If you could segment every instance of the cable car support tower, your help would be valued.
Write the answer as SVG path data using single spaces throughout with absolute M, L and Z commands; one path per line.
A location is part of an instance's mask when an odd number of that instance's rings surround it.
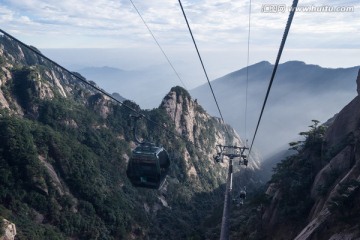
M 243 153 L 249 148 L 245 147 L 234 146 L 224 145 L 226 146 L 221 145 L 217 145 L 217 155 L 213 156 L 216 162 L 223 162 L 225 155 L 229 160 L 229 165 L 228 170 L 226 187 L 225 194 L 223 211 L 222 222 L 221 227 L 220 240 L 225 240 L 229 239 L 229 214 L 231 202 L 232 187 L 233 179 L 233 161 L 235 158 L 239 158 L 239 164 L 247 166 L 248 162 L 247 156 Z

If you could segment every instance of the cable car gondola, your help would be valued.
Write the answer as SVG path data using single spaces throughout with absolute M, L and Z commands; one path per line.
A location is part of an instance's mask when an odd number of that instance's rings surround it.
M 243 205 L 246 198 L 246 187 L 243 187 L 245 188 L 241 190 L 240 193 L 239 198 L 240 196 L 240 206 L 242 206 Z
M 135 124 L 133 129 L 135 141 L 139 144 L 132 152 L 132 155 L 129 161 L 127 169 L 127 176 L 134 187 L 141 187 L 153 189 L 159 189 L 164 182 L 170 166 L 170 159 L 166 150 L 162 147 L 155 146 L 155 144 L 148 142 L 141 142 L 137 139 L 136 135 Z M 135 121 L 141 117 L 134 117 Z

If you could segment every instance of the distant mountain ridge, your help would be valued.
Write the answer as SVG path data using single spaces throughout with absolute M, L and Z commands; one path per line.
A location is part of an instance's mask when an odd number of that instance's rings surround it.
M 148 68 L 137 70 L 125 70 L 107 66 L 101 67 L 91 67 L 81 68 L 76 70 L 88 79 L 93 81 L 107 91 L 112 92 L 117 91 L 125 98 L 136 102 L 143 108 L 151 109 L 158 106 L 162 99 L 167 93 L 170 88 L 179 84 L 177 81 L 174 81 L 174 73 L 161 66 L 156 68 Z
M 255 145 L 266 155 L 273 153 L 283 145 L 292 140 L 291 138 L 299 132 L 313 119 L 324 121 L 331 117 L 344 105 L 356 95 L 356 87 L 353 80 L 356 76 L 358 67 L 332 69 L 304 63 L 299 61 L 290 61 L 279 65 L 264 114 Z M 226 122 L 233 126 L 243 137 L 251 138 L 257 122 L 273 68 L 273 64 L 263 61 L 250 66 L 248 70 L 248 96 L 246 100 L 247 69 L 245 68 L 238 70 L 212 81 L 213 88 Z M 211 114 L 218 116 L 218 112 L 208 86 L 205 84 L 190 91 L 191 95 Z M 246 101 L 247 101 L 247 124 L 246 135 L 244 128 Z
M 119 101 L 122 102 L 126 100 L 127 99 L 123 97 L 118 93 L 112 93 L 112 96 Z

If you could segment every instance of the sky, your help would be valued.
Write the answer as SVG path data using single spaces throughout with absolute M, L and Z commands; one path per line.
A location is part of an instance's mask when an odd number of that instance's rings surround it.
M 156 69 L 160 72 L 166 69 L 166 79 L 169 75 L 169 88 L 174 85 L 182 85 L 172 70 L 139 16 L 129 0 L 0 0 L 0 25 L 2 29 L 29 45 L 35 46 L 50 58 L 73 71 L 83 68 L 108 66 L 129 71 L 143 71 L 147 69 Z M 183 5 L 209 77 L 212 80 L 247 66 L 248 61 L 250 65 L 264 60 L 274 64 L 283 34 L 292 0 L 251 0 L 251 14 L 249 15 L 250 1 L 230 0 L 182 0 Z M 296 60 L 331 68 L 359 66 L 360 62 L 360 0 L 300 0 L 280 63 L 292 60 Z M 183 16 L 177 0 L 132 0 L 185 84 L 188 90 L 207 83 Z M 117 89 L 110 89 L 123 94 L 123 89 Z M 249 24 L 250 15 L 250 38 L 248 38 Z M 249 42 L 249 58 L 247 51 Z
M 0 0 L 0 20 L 1 28 L 26 43 L 35 46 L 63 65 L 73 67 L 90 66 L 108 66 L 131 70 L 167 64 L 165 59 L 129 0 L 47 0 Z M 206 68 L 211 80 L 246 66 L 248 60 L 250 64 L 265 60 L 274 63 L 288 16 L 288 9 L 293 2 L 289 0 L 251 0 L 250 51 L 247 59 L 248 27 L 250 1 L 220 0 L 183 0 L 182 3 L 186 12 Z M 298 60 L 327 67 L 347 67 L 359 65 L 360 53 L 360 4 L 358 0 L 316 0 L 299 1 L 300 7 L 296 13 L 281 61 Z M 192 88 L 206 81 L 177 0 L 132 0 L 135 4 L 165 52 L 188 86 Z M 78 52 L 71 54 L 73 49 L 78 49 Z M 304 11 L 308 7 L 312 7 L 311 11 Z M 328 9 L 318 9 L 323 6 Z

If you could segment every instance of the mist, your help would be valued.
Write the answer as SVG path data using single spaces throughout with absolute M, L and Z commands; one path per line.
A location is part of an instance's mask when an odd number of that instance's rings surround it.
M 171 62 L 182 79 L 184 86 L 179 80 L 157 48 L 152 49 L 132 48 L 127 49 L 43 49 L 43 53 L 69 69 L 80 73 L 89 80 L 96 82 L 99 86 L 110 93 L 116 92 L 124 97 L 137 103 L 144 109 L 151 109 L 159 106 L 163 98 L 173 86 L 181 86 L 189 90 L 193 98 L 198 100 L 201 105 L 212 115 L 219 116 L 217 109 L 196 55 L 191 49 L 169 49 L 168 54 L 171 59 L 177 59 Z M 313 118 L 323 123 L 332 117 L 356 96 L 356 79 L 358 67 L 340 68 L 327 68 L 296 61 L 280 64 L 254 144 L 254 148 L 265 158 L 287 147 L 288 143 L 299 137 L 298 133 L 307 130 Z M 250 66 L 247 96 L 246 95 L 246 73 L 245 68 L 239 70 L 241 65 L 245 66 L 244 60 L 236 61 L 237 54 L 245 52 L 237 51 L 230 52 L 212 51 L 205 51 L 204 57 L 210 79 L 218 78 L 212 81 L 213 88 L 216 95 L 226 123 L 234 127 L 244 141 L 251 143 L 267 88 L 273 66 L 268 62 L 261 62 Z M 325 53 L 319 50 L 319 54 L 306 55 L 313 61 L 317 58 L 323 58 Z M 264 53 L 258 54 L 253 50 L 252 61 L 259 59 Z M 291 49 L 284 57 L 291 58 Z M 246 102 L 247 100 L 247 110 L 245 115 Z M 301 59 L 302 56 L 295 52 Z
M 123 48 L 103 48 L 107 46 L 99 46 L 99 48 L 62 48 L 40 49 L 45 55 L 72 71 L 80 72 L 84 77 L 95 82 L 109 93 L 116 92 L 137 103 L 144 109 L 149 109 L 157 107 L 166 93 L 174 86 L 178 85 L 190 90 L 207 83 L 204 73 L 195 50 L 192 45 L 178 47 L 163 46 L 166 53 L 181 79 L 184 85 L 180 81 L 156 45 L 134 46 L 130 45 Z M 207 48 L 200 43 L 199 44 L 204 64 L 210 80 L 217 79 L 227 74 L 238 70 L 246 66 L 246 58 L 247 52 L 246 45 L 235 48 Z M 301 50 L 287 49 L 281 61 L 297 59 L 309 63 L 322 63 L 322 67 L 346 67 L 353 66 L 354 60 L 360 51 L 359 49 L 305 49 Z M 273 63 L 277 48 L 251 48 L 250 65 L 265 60 Z M 117 73 L 112 75 L 104 71 L 103 67 L 113 68 L 125 72 L 121 74 Z M 93 74 L 95 69 L 98 74 Z M 131 82 L 130 88 L 126 87 Z M 337 59 L 342 59 L 341 63 Z
M 301 62 L 289 62 L 280 65 L 278 73 L 275 78 L 253 147 L 266 158 L 288 147 L 288 143 L 298 138 L 300 132 L 307 131 L 312 124 L 311 120 L 315 119 L 323 123 L 336 114 L 356 96 L 356 79 L 358 67 L 343 69 L 328 69 L 313 65 L 307 65 Z M 250 67 L 247 97 L 247 111 L 245 115 L 246 103 L 246 81 L 244 77 L 245 69 L 239 70 L 212 82 L 225 121 L 235 128 L 245 142 L 251 143 L 264 99 L 273 65 L 263 62 Z M 191 93 L 208 112 L 219 117 L 213 98 L 206 88 L 209 87 L 205 85 L 194 89 Z

